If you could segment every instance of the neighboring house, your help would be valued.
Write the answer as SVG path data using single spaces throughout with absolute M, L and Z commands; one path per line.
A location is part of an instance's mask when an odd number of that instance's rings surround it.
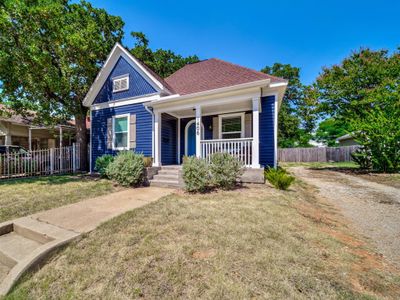
M 354 139 L 354 138 L 351 134 L 347 134 L 337 138 L 336 142 L 337 141 L 339 145 L 340 146 L 348 146 L 359 145 Z
M 272 76 L 217 59 L 210 59 L 185 66 L 167 78 L 163 79 L 153 72 L 129 53 L 125 48 L 118 44 L 113 49 L 84 100 L 83 104 L 91 109 L 91 171 L 97 158 L 105 154 L 114 154 L 121 150 L 133 150 L 153 158 L 153 166 L 181 164 L 183 156 L 209 157 L 212 153 L 221 151 L 228 152 L 240 159 L 247 167 L 260 169 L 264 166 L 277 166 L 277 128 L 278 110 L 287 86 L 286 80 Z
M 50 148 L 59 147 L 60 143 L 60 133 L 62 137 L 62 145 L 67 146 L 71 144 L 74 138 L 75 130 L 73 126 L 67 125 L 61 125 L 50 128 L 33 125 L 33 116 L 22 116 L 17 114 L 13 114 L 8 111 L 8 116 L 0 116 L 0 145 L 10 145 L 21 146 L 28 150 L 46 149 Z M 0 109 L 5 110 L 4 106 L 0 105 Z

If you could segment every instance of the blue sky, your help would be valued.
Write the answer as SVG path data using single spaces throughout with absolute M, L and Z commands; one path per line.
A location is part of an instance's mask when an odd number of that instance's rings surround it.
M 322 67 L 338 63 L 352 51 L 364 47 L 393 50 L 400 46 L 400 1 L 339 0 L 335 1 L 287 1 L 217 1 L 155 1 L 151 0 L 139 1 L 120 0 L 110 1 L 90 0 L 94 6 L 105 8 L 109 13 L 121 16 L 125 23 L 125 44 L 132 47 L 133 41 L 128 34 L 132 31 L 143 31 L 150 40 L 150 47 L 154 49 L 160 48 L 169 49 L 183 55 L 196 54 L 202 59 L 215 57 L 258 70 L 267 65 L 271 65 L 275 62 L 289 63 L 300 68 L 303 82 L 310 83 L 315 79 Z

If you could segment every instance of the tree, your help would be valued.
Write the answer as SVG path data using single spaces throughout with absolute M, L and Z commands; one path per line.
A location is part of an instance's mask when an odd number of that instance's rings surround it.
M 324 68 L 321 74 L 316 80 L 316 84 L 319 90 L 321 107 L 322 111 L 338 119 L 350 120 L 356 117 L 360 117 L 373 109 L 376 101 L 374 98 L 368 97 L 369 93 L 389 79 L 397 79 L 400 73 L 400 55 L 398 51 L 391 55 L 385 50 L 374 51 L 369 49 L 363 49 L 354 52 L 340 64 Z
M 361 150 L 357 153 L 357 162 L 364 162 L 369 160 L 371 164 L 364 165 L 371 165 L 373 169 L 384 172 L 394 172 L 400 170 L 400 80 L 385 83 L 371 92 L 366 101 L 373 101 L 378 103 L 361 118 L 355 118 L 351 121 L 350 126 L 356 141 L 362 146 Z
M 158 49 L 155 51 L 149 48 L 149 41 L 143 32 L 131 32 L 132 37 L 135 39 L 135 45 L 130 51 L 133 55 L 144 63 L 153 70 L 157 74 L 164 78 L 170 75 L 187 64 L 198 62 L 199 58 L 195 55 L 186 57 L 176 54 L 170 50 Z
M 5 103 L 18 112 L 29 110 L 34 110 L 39 121 L 47 125 L 62 122 L 73 117 L 75 121 L 77 142 L 81 144 L 81 160 L 86 167 L 87 148 L 86 123 L 87 108 L 82 105 L 82 101 L 114 44 L 120 41 L 123 36 L 123 22 L 120 17 L 109 15 L 105 10 L 95 8 L 88 2 L 71 3 L 67 0 L 3 0 L 0 9 L 0 83 L 1 97 Z
M 315 88 L 311 86 L 308 87 L 303 85 L 300 80 L 300 69 L 289 64 L 274 63 L 273 67 L 267 66 L 260 71 L 270 75 L 288 79 L 288 86 L 281 105 L 278 118 L 278 145 L 283 148 L 301 146 L 310 146 L 309 143 L 315 126 L 316 118 L 316 112 L 317 94 Z
M 336 139 L 341 136 L 346 135 L 349 131 L 349 124 L 347 124 L 334 118 L 328 118 L 320 122 L 317 129 L 315 134 L 316 140 L 323 143 L 328 146 L 332 147 L 337 145 Z

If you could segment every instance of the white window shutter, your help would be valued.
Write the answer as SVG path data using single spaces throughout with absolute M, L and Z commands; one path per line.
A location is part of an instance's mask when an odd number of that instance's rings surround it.
M 130 117 L 129 130 L 130 130 L 129 134 L 130 142 L 129 140 L 130 145 L 129 148 L 132 149 L 136 149 L 136 114 L 131 114 Z
M 113 137 L 113 131 L 112 122 L 112 118 L 108 118 L 107 121 L 107 149 L 112 149 Z
M 120 90 L 126 90 L 128 86 L 128 79 L 126 78 L 124 78 L 120 80 Z

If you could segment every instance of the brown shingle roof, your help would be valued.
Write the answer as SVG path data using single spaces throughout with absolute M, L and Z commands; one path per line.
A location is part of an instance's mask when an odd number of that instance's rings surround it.
M 286 80 L 244 67 L 220 60 L 220 59 L 214 58 L 187 65 L 183 67 L 165 79 L 169 86 L 177 93 L 181 95 L 189 94 L 231 86 L 257 81 L 265 79 L 270 79 L 271 83 L 286 82 Z

